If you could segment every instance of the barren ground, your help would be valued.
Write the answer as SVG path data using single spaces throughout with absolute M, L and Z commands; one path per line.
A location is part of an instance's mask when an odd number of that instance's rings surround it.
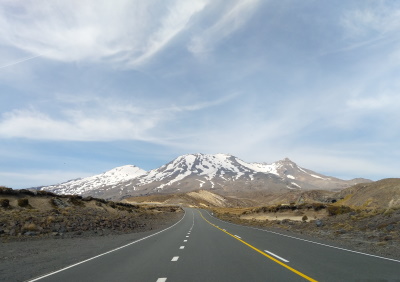
M 385 212 L 374 210 L 365 211 L 361 210 L 348 212 L 343 214 L 331 215 L 325 210 L 313 211 L 302 211 L 264 212 L 256 209 L 244 208 L 237 208 L 233 209 L 225 208 L 216 208 L 212 210 L 215 216 L 223 220 L 238 224 L 250 226 L 270 230 L 274 230 L 278 232 L 295 236 L 301 236 L 305 235 L 309 237 L 323 240 L 349 249 L 395 259 L 400 259 L 400 209 L 393 209 Z M 309 218 L 305 221 L 300 220 L 305 214 Z

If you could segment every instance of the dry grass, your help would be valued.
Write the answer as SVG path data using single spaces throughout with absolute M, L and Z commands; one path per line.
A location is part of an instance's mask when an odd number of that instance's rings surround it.
M 9 199 L 0 199 L 0 207 L 7 208 L 10 206 L 10 202 Z
M 21 198 L 19 199 L 18 200 L 18 206 L 26 208 L 32 207 L 29 204 L 29 200 L 26 198 Z

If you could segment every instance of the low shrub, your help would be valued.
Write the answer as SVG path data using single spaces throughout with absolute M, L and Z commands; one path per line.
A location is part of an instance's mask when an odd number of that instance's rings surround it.
M 23 228 L 23 230 L 28 231 L 36 231 L 38 228 L 36 224 L 34 223 L 27 223 L 29 224 L 25 224 Z
M 19 189 L 18 192 L 20 194 L 28 195 L 30 196 L 34 196 L 35 194 L 34 192 L 26 189 Z
M 314 211 L 318 211 L 326 208 L 328 207 L 324 204 L 320 203 L 312 203 L 312 207 Z
M 74 205 L 77 206 L 84 206 L 85 204 L 83 202 L 81 197 L 77 196 L 71 196 L 73 197 L 69 197 L 68 201 Z
M 29 202 L 30 201 L 26 198 L 22 198 L 18 199 L 18 206 L 23 207 L 30 207 Z
M 4 186 L 0 186 L 0 194 L 4 194 L 9 195 L 17 194 L 17 192 L 11 188 L 6 187 Z
M 9 200 L 7 199 L 0 199 L 0 207 L 2 207 L 6 208 L 10 206 L 9 204 Z
M 55 194 L 54 193 L 42 190 L 38 190 L 37 192 L 36 190 L 36 195 L 39 196 L 53 196 L 53 197 L 57 195 Z
M 355 210 L 347 206 L 335 206 L 331 205 L 327 207 L 328 213 L 331 216 L 343 214 L 349 213 Z
M 58 207 L 54 199 L 55 198 L 50 198 L 49 201 L 50 205 L 54 208 L 58 208 Z
M 48 216 L 46 219 L 47 223 L 51 223 L 55 221 L 55 217 L 53 216 Z

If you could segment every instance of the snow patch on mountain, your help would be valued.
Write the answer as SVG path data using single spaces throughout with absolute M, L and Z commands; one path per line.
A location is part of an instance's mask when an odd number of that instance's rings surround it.
M 104 173 L 90 177 L 71 181 L 42 188 L 45 190 L 60 194 L 69 194 L 92 195 L 98 197 L 114 197 L 114 190 L 121 198 L 133 195 L 139 195 L 158 192 L 192 191 L 198 189 L 220 189 L 224 191 L 234 191 L 245 190 L 249 187 L 254 190 L 285 189 L 326 189 L 341 188 L 348 185 L 346 181 L 334 178 L 329 178 L 307 169 L 303 169 L 287 158 L 271 164 L 263 163 L 248 163 L 230 155 L 224 154 L 188 154 L 179 157 L 160 167 L 147 172 L 133 165 L 118 167 Z
M 325 180 L 329 180 L 329 178 L 324 178 L 314 174 L 309 173 L 309 175 L 311 175 L 313 177 Z
M 301 188 L 301 186 L 300 186 L 294 182 L 291 182 L 291 184 L 299 188 Z
M 81 194 L 88 191 L 102 187 L 117 185 L 122 182 L 123 182 L 137 178 L 139 176 L 146 174 L 146 171 L 137 167 L 133 165 L 127 165 L 125 166 L 117 167 L 111 170 L 104 173 L 81 179 L 67 182 L 55 185 L 45 187 L 46 190 L 53 191 L 60 194 Z
M 278 171 L 277 170 L 280 166 L 281 168 L 281 164 L 277 163 L 270 164 L 260 163 L 247 163 L 239 159 L 237 159 L 237 162 L 253 171 L 258 172 L 265 173 L 269 173 L 277 175 L 279 175 Z

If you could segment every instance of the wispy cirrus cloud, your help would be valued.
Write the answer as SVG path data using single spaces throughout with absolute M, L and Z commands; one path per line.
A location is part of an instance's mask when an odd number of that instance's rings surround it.
M 391 5 L 388 5 L 388 1 L 383 5 L 382 1 L 376 1 L 374 5 L 363 8 L 353 9 L 345 12 L 341 18 L 340 22 L 347 32 L 347 36 L 357 38 L 362 38 L 382 35 L 394 31 L 398 31 L 400 24 L 400 5 L 393 1 Z
M 385 109 L 387 115 L 387 110 L 393 111 L 393 110 L 397 111 L 400 105 L 400 97 L 397 95 L 386 95 L 378 95 L 371 97 L 363 97 L 351 99 L 346 102 L 347 106 L 351 109 L 370 111 L 373 110 L 380 110 Z
M 47 58 L 64 62 L 77 61 L 112 61 L 131 66 L 143 63 L 159 52 L 170 41 L 185 28 L 192 16 L 202 10 L 208 4 L 206 0 L 185 1 L 173 0 L 162 2 L 150 0 L 146 1 L 133 1 L 121 0 L 110 2 L 86 1 L 59 1 L 55 2 L 41 1 L 32 2 L 18 1 L 7 1 L 0 6 L 0 33 L 1 43 L 17 48 L 35 56 L 42 56 Z
M 200 55 L 212 51 L 215 45 L 224 40 L 238 29 L 244 25 L 254 12 L 260 2 L 259 0 L 240 0 L 238 1 L 231 1 L 230 5 L 226 5 L 222 14 L 223 16 L 218 18 L 215 23 L 205 29 L 200 34 L 193 36 L 188 46 L 189 51 L 196 55 Z
M 182 114 L 199 111 L 225 103 L 232 99 L 235 95 L 223 97 L 213 101 L 201 102 L 195 102 L 185 105 L 177 105 L 162 107 L 156 107 L 128 104 L 121 101 L 99 99 L 82 98 L 77 100 L 69 99 L 67 95 L 59 95 L 59 100 L 70 106 L 63 109 L 57 116 L 34 108 L 14 110 L 3 114 L 0 119 L 0 138 L 23 138 L 37 140 L 82 141 L 92 141 L 137 140 L 163 143 L 164 138 L 169 139 L 172 134 L 168 125 L 171 121 L 179 119 Z

